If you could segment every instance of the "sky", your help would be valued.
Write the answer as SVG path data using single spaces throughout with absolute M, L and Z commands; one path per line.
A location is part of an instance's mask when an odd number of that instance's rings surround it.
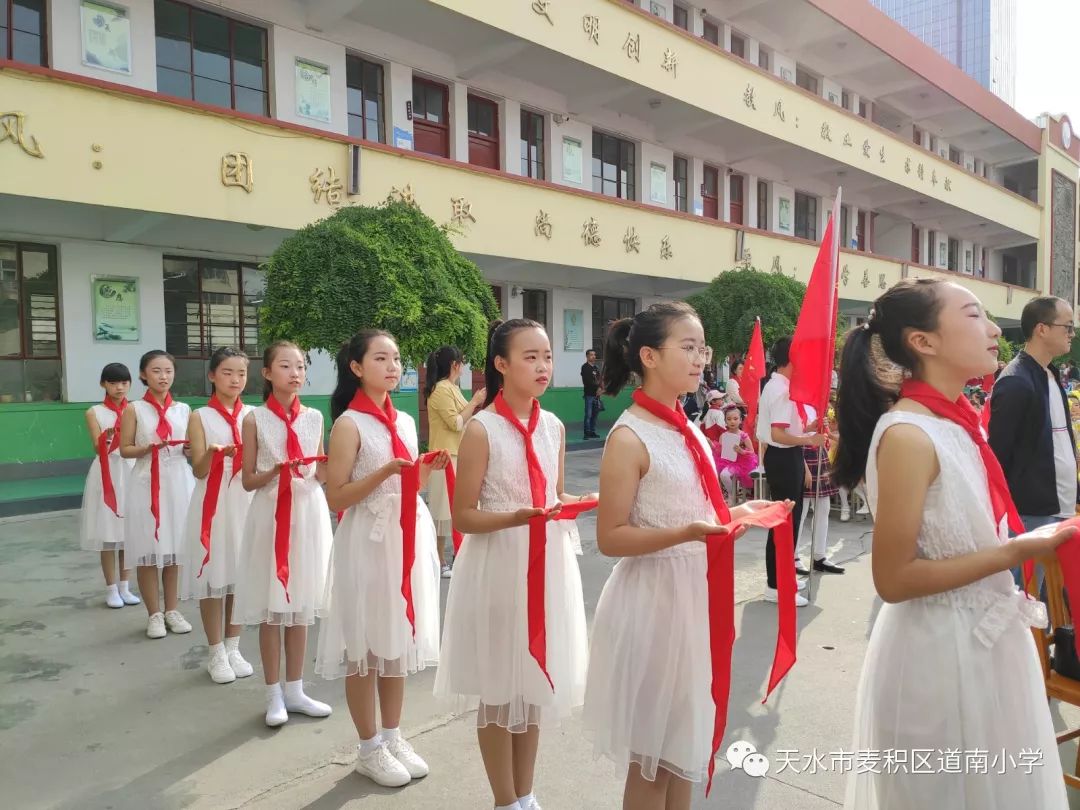
M 1068 114 L 1076 127 L 1080 126 L 1080 77 L 1076 57 L 1080 49 L 1080 0 L 1016 0 L 1018 10 L 1016 104 L 1018 111 L 1026 117 L 1033 118 L 1044 112 Z

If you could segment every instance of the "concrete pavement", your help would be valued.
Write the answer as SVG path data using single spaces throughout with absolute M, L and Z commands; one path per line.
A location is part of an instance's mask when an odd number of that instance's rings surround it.
M 227 686 L 212 685 L 204 669 L 206 649 L 195 604 L 181 606 L 196 629 L 190 635 L 147 641 L 143 606 L 112 610 L 104 607 L 97 556 L 78 550 L 75 512 L 0 521 L 0 781 L 3 806 L 15 808 L 308 808 L 489 808 L 489 795 L 475 741 L 474 714 L 456 715 L 431 697 L 433 670 L 409 679 L 403 730 L 432 767 L 432 775 L 397 792 L 383 789 L 352 773 L 355 739 L 340 681 L 324 682 L 307 669 L 308 693 L 333 705 L 334 716 L 321 721 L 295 717 L 277 731 L 262 725 L 263 694 L 255 631 L 245 631 L 241 645 L 257 674 Z M 854 692 L 877 603 L 870 576 L 868 522 L 835 523 L 830 530 L 831 556 L 849 566 L 846 576 L 815 577 L 814 603 L 799 611 L 799 662 L 766 706 L 760 704 L 775 643 L 775 606 L 759 601 L 764 586 L 763 533 L 754 530 L 739 542 L 736 563 L 737 631 L 726 745 L 746 739 L 773 760 L 772 772 L 758 780 L 719 761 L 712 797 L 695 796 L 695 808 L 834 808 L 842 805 L 844 776 L 837 772 L 797 773 L 781 761 L 850 748 Z M 547 810 L 620 807 L 623 773 L 612 763 L 594 758 L 576 718 L 542 737 L 535 792 Z M 589 617 L 613 563 L 596 552 L 593 517 L 580 520 L 585 555 L 580 560 Z M 567 479 L 571 492 L 595 489 L 600 451 L 580 451 L 567 456 Z

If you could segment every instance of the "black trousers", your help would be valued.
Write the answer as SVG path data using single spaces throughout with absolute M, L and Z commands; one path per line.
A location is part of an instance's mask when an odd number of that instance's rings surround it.
M 775 501 L 792 500 L 795 504 L 792 516 L 796 529 L 800 524 L 803 507 L 803 497 L 805 478 L 805 463 L 802 447 L 778 447 L 769 445 L 764 452 L 764 467 L 771 499 Z M 766 548 L 766 567 L 768 587 L 776 589 L 776 550 L 773 531 L 769 530 Z M 794 565 L 793 558 L 780 561 L 784 565 Z

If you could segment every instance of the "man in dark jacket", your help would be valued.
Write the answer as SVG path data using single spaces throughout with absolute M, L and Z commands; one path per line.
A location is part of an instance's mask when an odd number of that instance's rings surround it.
M 596 431 L 596 422 L 601 403 L 599 396 L 599 390 L 601 375 L 601 369 L 596 365 L 597 356 L 595 351 L 591 349 L 586 352 L 586 361 L 582 366 L 580 371 L 583 388 L 583 394 L 585 406 L 584 433 L 584 439 L 600 438 Z
M 1003 370 L 994 385 L 990 396 L 989 442 L 1001 464 L 1013 499 L 1027 531 L 1075 515 L 1077 499 L 1077 457 L 1067 401 L 1057 369 L 1052 363 L 1053 359 L 1069 352 L 1074 334 L 1073 311 L 1067 301 L 1054 297 L 1038 297 L 1024 307 L 1021 318 L 1021 330 L 1026 341 L 1024 349 Z

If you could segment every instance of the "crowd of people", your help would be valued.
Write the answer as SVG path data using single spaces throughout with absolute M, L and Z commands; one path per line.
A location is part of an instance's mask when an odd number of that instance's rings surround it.
M 356 772 L 394 788 L 427 775 L 429 766 L 400 733 L 406 676 L 436 666 L 435 695 L 475 712 L 479 750 L 497 810 L 537 810 L 533 786 L 540 731 L 579 709 L 594 750 L 625 767 L 624 809 L 687 810 L 693 786 L 711 775 L 715 675 L 709 650 L 709 542 L 735 543 L 755 514 L 782 508 L 799 527 L 805 507 L 815 513 L 810 542 L 812 570 L 843 574 L 826 556 L 827 516 L 834 494 L 850 517 L 849 492 L 862 487 L 874 517 L 873 582 L 884 603 L 874 625 L 856 701 L 855 750 L 1057 748 L 1029 626 L 1046 622 L 1040 603 L 1023 597 L 1009 572 L 1071 537 L 1057 522 L 1077 511 L 1077 451 L 1067 395 L 1052 359 L 1067 352 L 1073 336 L 1072 308 L 1060 299 L 1035 299 L 1023 311 L 1024 351 L 999 373 L 989 397 L 989 441 L 964 391 L 968 381 L 997 371 L 997 328 L 966 288 L 934 279 L 899 283 L 876 300 L 869 320 L 846 337 L 834 408 L 820 415 L 790 399 L 790 338 L 772 346 L 773 370 L 761 391 L 754 436 L 745 430 L 739 362 L 723 392 L 699 387 L 711 358 L 700 319 L 687 304 L 662 303 L 610 325 L 601 369 L 590 356 L 585 363 L 586 436 L 596 435 L 594 398 L 636 385 L 632 403 L 607 434 L 597 493 L 569 494 L 564 481 L 565 426 L 538 403 L 552 378 L 552 349 L 543 326 L 522 318 L 492 325 L 483 388 L 466 401 L 457 386 L 465 360 L 452 346 L 433 353 L 426 368 L 431 450 L 421 454 L 415 421 L 391 402 L 403 366 L 394 336 L 374 329 L 359 332 L 340 350 L 327 446 L 322 413 L 300 403 L 306 356 L 291 342 L 274 342 L 263 354 L 263 404 L 243 404 L 249 359 L 234 348 L 218 348 L 210 361 L 211 399 L 196 411 L 170 397 L 175 362 L 165 351 L 150 351 L 139 361 L 144 397 L 128 403 L 131 375 L 120 363 L 102 370 L 103 402 L 86 413 L 96 457 L 88 477 L 81 522 L 82 547 L 100 552 L 110 608 L 145 602 L 148 638 L 192 631 L 177 602 L 197 599 L 209 647 L 208 674 L 218 684 L 254 674 L 238 647 L 241 626 L 258 624 L 268 726 L 282 726 L 293 712 L 324 718 L 332 709 L 302 691 L 307 630 L 320 620 L 315 671 L 327 679 L 343 678 L 346 702 L 358 735 Z M 922 775 L 860 768 L 848 781 L 847 809 L 1067 807 L 1060 765 L 1052 753 L 1034 775 Z M 617 559 L 587 633 L 574 516 L 597 507 L 597 549 Z M 767 599 L 778 601 L 778 567 L 802 562 L 778 560 L 773 529 L 767 542 Z M 736 498 L 762 470 L 773 502 Z M 440 578 L 450 573 L 446 542 L 456 551 L 445 613 L 440 617 Z M 130 565 L 137 567 L 139 597 L 129 588 Z

